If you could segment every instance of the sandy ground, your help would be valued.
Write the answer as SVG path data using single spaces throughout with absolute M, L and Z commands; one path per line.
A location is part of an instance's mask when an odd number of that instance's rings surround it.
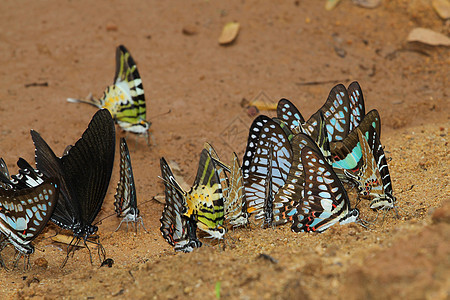
M 115 47 L 122 43 L 130 50 L 138 65 L 147 97 L 147 115 L 157 145 L 147 147 L 145 139 L 128 135 L 140 207 L 148 232 L 114 231 L 120 221 L 115 217 L 105 219 L 98 227 L 108 257 L 114 260 L 112 268 L 100 267 L 97 260 L 91 266 L 86 248 L 78 250 L 63 269 L 58 268 L 66 255 L 64 245 L 52 242 L 50 238 L 57 228 L 51 225 L 35 242 L 36 252 L 31 258 L 32 270 L 0 270 L 0 298 L 23 299 L 34 298 L 128 298 L 215 299 L 266 299 L 361 298 L 448 299 L 450 294 L 449 155 L 448 139 L 449 121 L 449 52 L 447 48 L 412 45 L 404 41 L 413 27 L 423 26 L 448 34 L 448 25 L 441 21 L 426 1 L 386 1 L 382 6 L 372 10 L 353 6 L 350 0 L 344 0 L 332 11 L 324 10 L 324 1 L 215 1 L 54 1 L 27 1 L 0 2 L 0 77 L 4 87 L 0 91 L 0 153 L 13 174 L 18 170 L 14 163 L 22 156 L 33 163 L 35 153 L 28 130 L 36 129 L 57 153 L 77 141 L 96 109 L 86 105 L 66 103 L 66 97 L 85 97 L 91 92 L 98 97 L 113 80 Z M 399 208 L 400 219 L 391 214 L 380 216 L 370 231 L 356 225 L 337 226 L 322 234 L 293 234 L 287 226 L 272 229 L 239 229 L 229 233 L 226 244 L 205 246 L 190 254 L 176 254 L 160 235 L 159 220 L 163 205 L 155 201 L 144 202 L 163 192 L 158 159 L 163 156 L 178 163 L 187 182 L 193 181 L 203 143 L 209 141 L 226 161 L 234 150 L 242 157 L 252 119 L 240 104 L 242 100 L 262 99 L 275 102 L 284 97 L 294 102 L 306 118 L 321 106 L 334 84 L 342 82 L 347 85 L 354 80 L 360 81 L 368 110 L 378 108 L 382 119 L 382 142 L 385 146 Z M 219 46 L 217 40 L 224 25 L 230 21 L 239 21 L 242 28 L 235 43 L 227 47 Z M 117 162 L 99 220 L 113 212 L 113 197 L 119 173 Z M 376 214 L 363 205 L 362 214 L 368 220 L 374 219 Z M 5 249 L 1 254 L 9 263 L 12 259 L 13 249 Z M 33 83 L 45 83 L 49 86 L 24 86 Z M 304 85 L 313 81 L 329 82 L 315 85 Z M 273 261 L 260 257 L 262 253 L 273 257 Z M 48 261 L 48 268 L 34 262 Z

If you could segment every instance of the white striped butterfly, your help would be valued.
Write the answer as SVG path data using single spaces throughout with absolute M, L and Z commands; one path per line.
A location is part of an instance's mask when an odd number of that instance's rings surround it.
M 0 188 L 0 232 L 7 238 L 8 242 L 14 246 L 18 253 L 16 261 L 23 255 L 27 261 L 26 266 L 29 266 L 29 255 L 34 253 L 34 248 L 31 242 L 36 238 L 46 225 L 52 214 L 55 208 L 59 194 L 59 187 L 58 180 L 54 178 L 44 179 L 41 183 L 34 187 L 26 187 L 18 189 L 9 189 L 7 190 Z
M 174 246 L 175 251 L 188 252 L 192 252 L 193 249 L 201 247 L 202 243 L 196 238 L 196 230 L 197 228 L 196 221 L 186 216 L 187 206 L 185 196 L 181 187 L 177 182 L 169 166 L 163 157 L 160 161 L 162 178 L 165 186 L 165 204 L 160 221 L 161 225 L 160 230 L 164 238 L 170 245 Z
M 124 217 L 115 231 L 119 229 L 123 222 L 127 224 L 128 229 L 128 223 L 133 223 L 137 232 L 138 223 L 144 230 L 147 231 L 144 225 L 142 217 L 138 208 L 137 207 L 137 203 L 136 190 L 132 168 L 130 155 L 125 138 L 120 138 L 120 178 L 117 185 L 114 204 L 117 217 Z

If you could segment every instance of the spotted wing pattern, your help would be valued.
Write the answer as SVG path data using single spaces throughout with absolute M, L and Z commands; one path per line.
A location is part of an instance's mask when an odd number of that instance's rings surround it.
M 277 117 L 286 124 L 289 129 L 294 135 L 306 131 L 302 128 L 304 127 L 306 122 L 301 114 L 294 104 L 290 101 L 286 99 L 282 99 L 278 102 L 277 111 Z
M 291 228 L 294 232 L 321 232 L 333 225 L 339 222 L 343 224 L 356 221 L 360 212 L 356 209 L 351 210 L 349 200 L 346 191 L 330 165 L 326 161 L 321 153 L 306 146 L 301 153 L 301 157 L 305 178 L 303 197 L 293 212 L 293 224 Z
M 320 115 L 321 112 L 324 118 L 329 142 L 342 140 L 347 136 L 350 131 L 350 99 L 347 90 L 344 85 L 340 84 L 334 87 L 330 92 L 326 102 L 316 113 L 311 116 L 306 123 L 305 128 L 314 141 L 318 134 L 319 127 L 318 127 Z
M 256 219 L 267 219 L 267 215 L 271 215 L 273 208 L 270 199 L 267 199 L 267 188 L 271 189 L 271 199 L 275 196 L 278 191 L 284 184 L 290 170 L 292 157 L 292 149 L 288 138 L 282 128 L 275 122 L 266 116 L 264 121 L 258 129 L 259 136 L 256 141 L 251 141 L 250 138 L 255 135 L 253 126 L 250 130 L 249 141 L 244 158 L 243 176 L 245 193 L 249 212 L 256 214 Z M 267 183 L 268 177 L 272 183 Z M 267 175 L 271 172 L 271 176 Z M 265 224 L 270 226 L 272 224 Z
M 162 178 L 165 186 L 165 204 L 160 221 L 161 225 L 160 230 L 164 238 L 170 245 L 174 246 L 175 251 L 187 252 L 191 252 L 196 248 L 201 247 L 202 243 L 196 238 L 196 222 L 184 215 L 187 211 L 187 207 L 185 197 L 185 193 L 177 182 L 169 166 L 163 157 L 160 161 Z
M 6 163 L 3 159 L 4 158 L 0 158 L 0 188 L 7 189 L 8 189 L 12 188 L 10 180 L 10 176 Z
M 304 147 L 308 147 L 316 151 L 320 151 L 315 142 L 307 135 L 303 133 L 296 134 L 291 142 L 293 155 L 292 161 L 292 165 L 285 183 L 279 190 L 275 197 L 273 207 L 274 221 L 274 225 L 279 225 L 284 224 L 293 220 L 293 208 L 297 206 L 301 199 L 304 188 L 304 172 L 301 157 L 301 152 Z
M 197 221 L 198 228 L 207 233 L 212 237 L 222 239 L 224 234 L 226 233 L 226 229 L 223 227 L 224 217 L 224 200 L 219 178 L 214 160 L 206 149 L 203 149 L 200 156 L 199 166 L 198 169 L 194 184 L 186 196 L 186 201 L 188 209 L 185 215 Z
M 56 178 L 45 179 L 41 184 L 31 188 L 25 188 L 18 190 L 8 190 L 0 189 L 0 230 L 8 239 L 11 244 L 19 251 L 24 254 L 31 254 L 34 250 L 33 246 L 29 243 L 43 230 L 54 210 L 58 197 L 59 187 Z
M 358 82 L 354 81 L 348 86 L 347 90 L 349 95 L 350 105 L 350 115 L 349 132 L 353 131 L 360 123 L 365 115 L 365 105 L 362 90 Z

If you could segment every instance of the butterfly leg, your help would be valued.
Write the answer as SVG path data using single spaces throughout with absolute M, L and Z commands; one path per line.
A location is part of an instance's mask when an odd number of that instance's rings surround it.
M 148 232 L 144 225 L 143 219 L 144 218 L 140 217 L 138 219 L 139 221 L 138 222 L 139 226 L 143 226 L 141 227 L 145 230 L 144 231 L 148 233 Z
M 115 232 L 117 232 L 121 226 L 122 224 L 125 220 L 125 218 L 123 218 L 119 224 L 120 225 L 116 228 Z
M 70 253 L 74 254 L 75 248 L 78 244 L 80 240 L 80 238 L 74 236 L 67 247 L 67 253 L 65 258 L 61 266 L 60 265 L 61 270 L 66 264 L 69 258 Z M 75 240 L 75 244 L 74 242 Z

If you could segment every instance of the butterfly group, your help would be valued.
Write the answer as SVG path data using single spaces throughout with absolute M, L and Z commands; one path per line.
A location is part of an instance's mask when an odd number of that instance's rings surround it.
M 189 252 L 202 245 L 196 234 L 197 228 L 220 240 L 230 228 L 252 224 L 264 227 L 271 227 L 289 223 L 293 232 L 322 232 L 335 224 L 359 223 L 364 226 L 365 221 L 360 218 L 360 211 L 350 203 L 347 189 L 356 187 L 358 199 L 369 199 L 369 208 L 383 210 L 395 209 L 396 200 L 393 194 L 387 161 L 380 140 L 381 126 L 379 113 L 375 109 L 366 114 L 362 90 L 357 82 L 353 82 L 347 88 L 341 84 L 334 86 L 322 107 L 306 121 L 292 102 L 282 98 L 278 104 L 276 117 L 258 116 L 250 126 L 248 139 L 241 167 L 235 152 L 229 165 L 223 162 L 210 144 L 206 144 L 201 154 L 197 176 L 190 191 L 185 192 L 177 182 L 166 160 L 161 158 L 161 169 L 165 190 L 166 201 L 161 220 L 161 231 L 164 238 L 178 251 Z

